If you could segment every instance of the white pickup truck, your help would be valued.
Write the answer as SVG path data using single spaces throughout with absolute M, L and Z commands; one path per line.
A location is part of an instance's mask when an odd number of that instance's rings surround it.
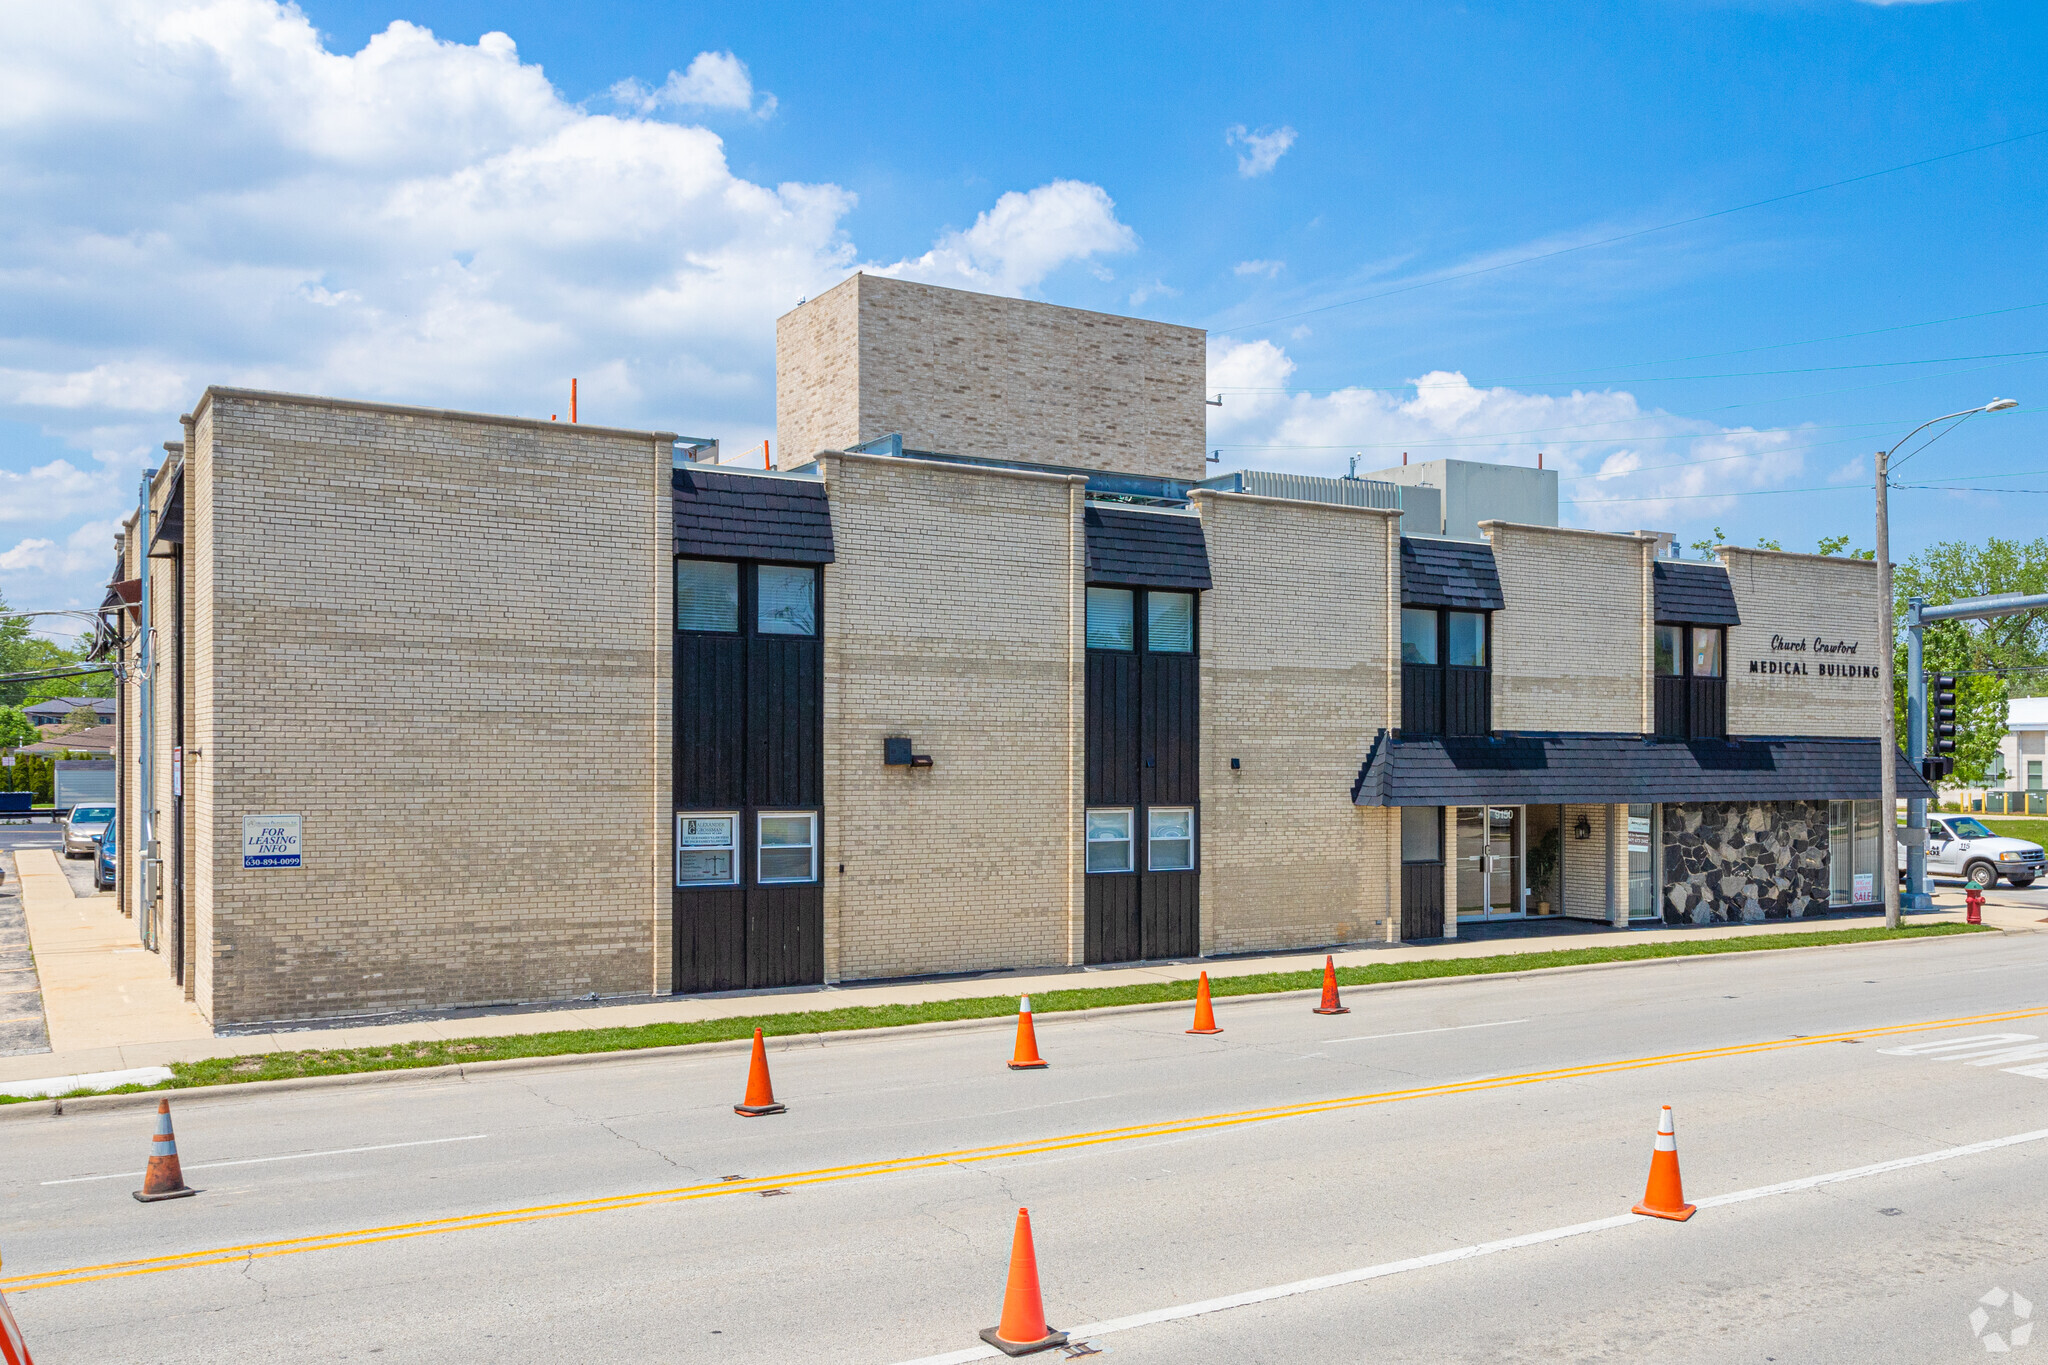
M 1951 877 L 1977 881 L 1983 887 L 1995 886 L 2001 875 L 2014 888 L 2026 888 L 2044 873 L 2044 851 L 2039 843 L 1999 835 L 1978 820 L 1968 815 L 1945 815 L 1929 812 L 1927 835 L 1927 866 L 1930 877 Z M 1901 874 L 1907 864 L 1904 844 L 1897 849 Z

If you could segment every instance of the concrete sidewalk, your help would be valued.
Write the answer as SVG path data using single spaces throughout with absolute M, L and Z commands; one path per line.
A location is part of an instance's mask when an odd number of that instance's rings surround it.
M 164 970 L 163 959 L 136 946 L 132 925 L 112 911 L 111 902 L 74 899 L 53 854 L 33 850 L 23 856 L 30 924 L 51 1022 L 52 1052 L 0 1059 L 0 1083 L 288 1050 L 381 1046 L 406 1042 L 608 1028 L 835 1009 L 1189 980 L 1205 969 L 1212 978 L 1320 969 L 1324 952 L 1083 968 L 1045 969 L 887 983 L 864 983 L 604 1004 L 460 1012 L 349 1023 L 281 1026 L 277 1031 L 216 1036 Z M 1333 953 L 1340 966 L 1386 965 L 1398 962 L 1865 928 L 1880 923 L 1873 915 L 1680 929 L 1620 930 L 1601 924 L 1540 926 L 1543 931 L 1413 945 L 1356 946 Z M 1985 923 L 2013 932 L 2039 932 L 2042 907 L 1993 897 L 1987 901 Z M 1911 924 L 1963 920 L 1961 892 L 1938 894 L 1939 911 L 1910 916 Z
M 74 1057 L 116 1055 L 124 1045 L 206 1047 L 214 1042 L 212 1027 L 168 976 L 163 959 L 138 945 L 133 924 L 120 915 L 113 897 L 77 897 L 53 850 L 37 848 L 16 851 L 21 897 L 48 1030 L 50 1053 L 5 1058 L 8 1079 L 116 1068 L 71 1066 Z

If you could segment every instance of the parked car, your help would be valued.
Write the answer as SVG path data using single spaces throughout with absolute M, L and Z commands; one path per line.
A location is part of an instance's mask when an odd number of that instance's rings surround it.
M 114 819 L 111 815 L 97 840 L 94 860 L 93 883 L 97 890 L 112 890 L 115 884 L 115 855 L 117 846 Z
M 1928 814 L 1927 868 L 1929 875 L 1975 880 L 1986 889 L 1995 885 L 2002 875 L 2015 889 L 2029 886 L 2046 871 L 2043 848 L 2035 842 L 2002 836 L 1971 816 Z M 1899 846 L 1899 865 L 1903 872 L 1906 856 L 1904 845 Z
M 63 846 L 66 857 L 90 856 L 95 853 L 99 836 L 111 823 L 116 809 L 110 805 L 80 805 L 72 809 L 64 824 Z

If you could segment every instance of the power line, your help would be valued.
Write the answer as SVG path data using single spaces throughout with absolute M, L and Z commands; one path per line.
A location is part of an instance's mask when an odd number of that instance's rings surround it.
M 1251 330 L 1432 286 L 1613 244 L 1831 190 L 2038 137 L 2048 132 L 2045 128 L 1863 174 L 1596 240 L 1444 275 L 1349 299 L 1217 331 L 1224 335 Z
M 1951 364 L 1980 360 L 2030 358 L 2048 355 L 2048 350 L 2027 351 L 1887 362 L 1873 362 L 1760 371 L 1686 375 L 1624 377 L 1576 380 L 1574 385 L 1631 384 L 1777 376 L 1939 364 Z M 1541 376 L 1476 381 L 1467 379 L 1462 383 L 1405 383 L 1388 388 L 1412 388 L 1416 390 L 1471 388 L 1476 389 L 1543 382 Z M 1340 389 L 1316 390 L 1277 388 L 1219 388 L 1216 393 L 1330 395 L 1366 387 L 1369 391 L 1382 392 L 1387 390 L 1355 385 Z

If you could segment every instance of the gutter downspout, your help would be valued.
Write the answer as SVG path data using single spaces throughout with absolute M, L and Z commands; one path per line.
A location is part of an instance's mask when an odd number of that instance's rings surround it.
M 151 487 L 157 469 L 145 470 L 140 480 L 137 525 L 137 561 L 140 580 L 140 619 L 138 635 L 138 752 L 139 794 L 136 828 L 138 841 L 137 928 L 141 945 L 155 951 L 156 937 L 153 915 L 156 849 L 153 802 L 153 673 L 151 572 L 149 552 L 153 534 Z

